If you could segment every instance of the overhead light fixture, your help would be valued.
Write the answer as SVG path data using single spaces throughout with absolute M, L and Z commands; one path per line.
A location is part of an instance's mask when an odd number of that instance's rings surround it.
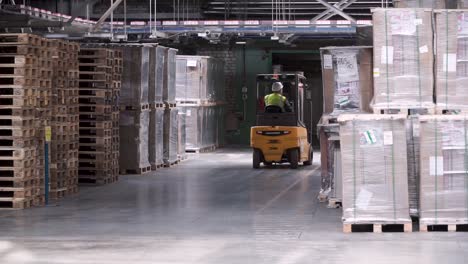
M 238 45 L 243 45 L 247 44 L 246 41 L 236 41 L 235 43 Z

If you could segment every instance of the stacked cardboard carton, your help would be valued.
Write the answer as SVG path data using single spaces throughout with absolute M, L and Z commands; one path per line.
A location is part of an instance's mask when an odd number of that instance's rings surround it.
M 458 224 L 468 224 L 468 186 L 467 182 L 468 166 L 468 117 L 464 115 L 457 116 L 453 115 L 436 115 L 434 116 L 424 116 L 420 117 L 420 127 L 421 155 L 420 162 L 421 166 L 420 207 L 420 225 L 422 231 L 428 231 L 428 226 L 441 225 L 449 225 L 449 231 L 455 229 Z
M 407 165 L 406 153 L 407 149 L 406 134 L 406 115 L 379 115 L 365 114 L 357 115 L 345 114 L 339 116 L 342 166 L 343 196 L 343 219 L 345 232 L 351 231 L 352 226 L 358 224 L 399 224 L 404 226 L 404 231 L 411 231 L 411 220 L 409 215 L 408 192 Z
M 150 117 L 149 84 L 150 54 L 151 46 L 141 45 L 126 45 L 120 46 L 123 54 L 123 65 L 122 84 L 120 98 L 120 149 L 126 151 L 120 154 L 120 172 L 124 174 L 139 174 L 151 171 L 151 167 L 149 159 L 149 139 Z
M 339 114 L 348 113 L 363 113 L 371 111 L 369 105 L 372 98 L 373 89 L 372 70 L 372 47 L 364 46 L 353 46 L 349 47 L 329 47 L 321 48 L 323 93 L 323 115 L 318 126 L 319 131 L 321 154 L 322 173 L 321 190 L 319 196 L 319 200 L 324 201 L 328 199 L 330 207 L 337 207 L 341 201 L 341 181 L 337 180 L 335 170 L 339 168 L 339 159 L 334 158 L 340 153 L 340 147 L 338 138 L 339 130 L 336 118 Z
M 164 140 L 163 149 L 163 159 L 165 166 L 171 166 L 176 164 L 180 161 L 178 156 L 179 132 L 179 124 L 178 126 L 179 112 L 176 102 L 176 58 L 177 50 L 175 49 L 167 48 L 165 56 L 164 81 L 163 92 L 163 100 L 165 104 L 164 117 L 164 131 L 163 136 Z
M 164 112 L 165 106 L 163 102 L 163 94 L 165 79 L 166 68 L 167 48 L 162 46 L 156 46 L 151 48 L 150 53 L 150 67 L 149 71 L 150 75 L 149 84 L 150 117 L 149 140 L 149 159 L 152 170 L 156 170 L 164 165 L 163 155 L 164 153 L 163 148 L 164 136 Z
M 385 111 L 393 109 L 426 109 L 430 110 L 434 108 L 433 97 L 433 38 L 432 9 L 373 9 L 374 41 L 374 102 L 373 107 L 375 111 Z
M 466 91 L 466 83 L 468 79 L 468 10 L 435 10 L 435 21 L 436 29 L 435 40 L 437 53 L 436 56 L 436 100 L 438 113 L 444 113 L 447 111 L 464 111 L 468 110 L 468 94 Z
M 397 0 L 393 0 L 393 3 L 396 8 L 427 8 L 442 9 L 446 8 L 446 0 Z
M 200 152 L 213 150 L 223 143 L 221 138 L 224 132 L 224 110 L 223 106 L 224 96 L 224 66 L 222 62 L 216 59 L 205 56 L 177 56 L 177 70 L 176 95 L 179 111 L 185 120 L 185 129 L 186 133 L 185 140 L 186 151 L 191 152 Z

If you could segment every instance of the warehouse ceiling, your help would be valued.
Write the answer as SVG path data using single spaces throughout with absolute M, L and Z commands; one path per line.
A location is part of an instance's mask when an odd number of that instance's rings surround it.
M 92 37 L 110 39 L 114 41 L 133 41 L 184 42 L 184 39 L 201 38 L 214 44 L 255 39 L 270 39 L 286 45 L 292 45 L 294 41 L 321 38 L 354 38 L 359 21 L 370 21 L 372 8 L 392 5 L 392 1 L 370 0 L 319 0 L 311 1 L 289 0 L 257 1 L 240 0 L 234 1 L 204 0 L 40 0 L 4 1 L 1 10 L 0 27 L 10 32 L 19 31 L 31 31 L 82 38 Z M 53 15 L 60 14 L 58 18 L 47 16 L 35 15 L 34 8 L 43 9 Z M 112 12 L 109 12 L 112 1 L 118 2 Z M 24 4 L 30 11 L 25 14 L 24 7 L 18 4 Z M 95 25 L 101 18 L 102 24 Z M 113 15 L 103 17 L 105 13 Z M 154 12 L 155 2 L 157 12 Z

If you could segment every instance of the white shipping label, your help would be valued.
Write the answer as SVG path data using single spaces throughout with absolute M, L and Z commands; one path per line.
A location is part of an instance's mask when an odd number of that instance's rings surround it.
M 191 116 L 191 110 L 187 110 L 186 112 L 186 116 Z
M 457 67 L 456 54 L 454 53 L 445 53 L 443 57 L 443 71 L 446 72 L 456 72 Z
M 383 135 L 384 137 L 384 145 L 393 145 L 393 132 L 391 131 L 384 131 Z
M 468 15 L 464 15 L 466 14 L 463 12 L 458 15 L 458 34 L 461 35 L 467 35 L 468 33 Z
M 333 69 L 332 55 L 324 55 L 323 58 L 323 68 L 326 69 Z
M 365 189 L 361 189 L 356 200 L 356 207 L 358 207 L 360 209 L 367 209 L 371 200 L 373 193 Z
M 433 176 L 443 176 L 443 157 L 441 156 L 431 156 L 430 159 L 430 175 Z
M 187 60 L 187 67 L 196 67 L 197 65 L 197 61 L 195 60 Z
M 419 19 L 414 19 L 414 23 L 416 26 L 421 25 L 423 24 L 423 20 L 418 18 Z
M 336 57 L 337 71 L 337 80 L 340 82 L 345 82 L 358 81 L 359 79 L 359 73 L 358 68 L 357 59 L 355 55 L 337 55 Z
M 380 69 L 378 68 L 374 68 L 373 71 L 373 76 L 375 77 L 379 77 L 380 75 Z
M 419 122 L 413 122 L 413 137 L 419 137 L 420 135 L 420 126 Z
M 422 20 L 420 21 L 417 20 L 414 10 L 400 10 L 402 11 L 392 13 L 390 16 L 390 20 L 391 32 L 392 35 L 415 35 L 417 25 L 422 24 Z
M 394 49 L 393 46 L 382 46 L 381 53 L 381 64 L 393 64 L 393 53 Z
M 425 46 L 419 47 L 419 52 L 423 54 L 423 53 L 427 53 L 428 52 L 428 48 L 427 45 L 423 45 Z

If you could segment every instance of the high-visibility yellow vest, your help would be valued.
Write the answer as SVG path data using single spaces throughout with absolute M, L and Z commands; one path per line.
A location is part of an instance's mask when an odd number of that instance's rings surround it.
M 284 107 L 286 99 L 286 97 L 278 93 L 274 93 L 264 96 L 265 106 L 270 106 L 272 105 L 279 106 L 282 110 L 284 113 Z

